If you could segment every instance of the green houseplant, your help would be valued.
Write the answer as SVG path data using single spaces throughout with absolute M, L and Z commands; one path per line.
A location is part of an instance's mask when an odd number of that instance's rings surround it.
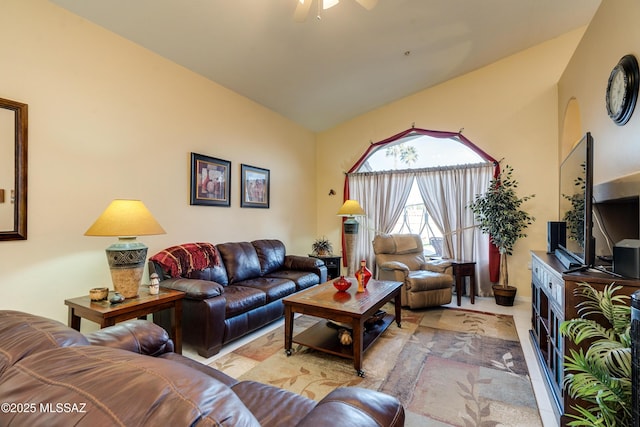
M 477 194 L 473 202 L 468 206 L 473 212 L 478 226 L 482 232 L 489 234 L 491 241 L 498 249 L 500 254 L 500 266 L 499 285 L 492 285 L 497 305 L 513 305 L 517 288 L 508 284 L 507 256 L 512 255 L 514 246 L 519 239 L 526 236 L 524 230 L 536 219 L 521 209 L 522 203 L 534 197 L 534 195 L 518 197 L 516 193 L 518 183 L 513 177 L 513 168 L 507 164 L 498 176 L 492 179 L 487 190 L 484 194 Z
M 331 255 L 333 250 L 332 244 L 326 237 L 322 237 L 315 240 L 312 245 L 312 255 L 323 256 Z
M 602 292 L 595 289 L 587 283 L 581 283 L 574 293 L 585 298 L 578 306 L 580 317 L 564 321 L 560 326 L 561 334 L 577 345 L 586 341 L 589 345 L 585 351 L 581 348 L 577 351 L 573 349 L 565 357 L 563 387 L 568 394 L 586 404 L 572 406 L 577 414 L 568 414 L 574 420 L 567 424 L 571 426 L 629 426 L 632 421 L 632 366 L 631 343 L 631 309 L 627 301 L 629 297 L 625 295 L 614 295 L 622 286 L 607 285 Z

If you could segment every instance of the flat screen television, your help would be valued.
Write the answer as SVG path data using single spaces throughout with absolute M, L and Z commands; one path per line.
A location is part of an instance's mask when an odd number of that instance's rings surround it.
M 560 214 L 560 221 L 566 222 L 566 243 L 556 251 L 556 255 L 567 269 L 577 269 L 589 267 L 593 267 L 595 262 L 595 244 L 592 231 L 593 227 L 592 207 L 593 199 L 593 139 L 589 131 L 575 146 L 560 166 L 559 210 Z

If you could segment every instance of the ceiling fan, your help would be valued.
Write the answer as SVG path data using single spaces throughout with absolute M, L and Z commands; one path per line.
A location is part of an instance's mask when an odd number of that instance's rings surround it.
M 309 11 L 314 0 L 297 0 L 297 5 L 294 14 L 294 20 L 297 22 L 301 22 L 305 21 L 309 13 Z M 338 4 L 340 0 L 316 0 L 318 9 L 318 12 L 316 16 L 317 19 L 321 19 L 320 14 L 322 10 L 328 9 Z M 376 5 L 378 0 L 354 0 L 367 10 L 372 10 Z

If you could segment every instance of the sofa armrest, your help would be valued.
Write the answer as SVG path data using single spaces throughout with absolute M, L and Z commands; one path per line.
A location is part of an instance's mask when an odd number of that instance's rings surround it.
M 86 334 L 86 337 L 91 345 L 101 346 L 122 349 L 145 355 L 156 356 L 174 350 L 174 345 L 167 332 L 159 326 L 151 322 L 144 320 L 130 320 Z
M 403 274 L 408 274 L 410 270 L 409 269 L 407 265 L 401 262 L 397 261 L 389 261 L 383 263 L 378 266 L 380 269 L 387 270 L 395 270 L 405 273 Z
M 181 291 L 186 293 L 185 297 L 194 300 L 202 300 L 222 295 L 224 292 L 224 286 L 216 282 L 207 280 L 179 278 L 170 278 L 160 282 L 160 287 Z
M 451 261 L 447 260 L 428 260 L 423 264 L 421 269 L 434 272 L 451 275 L 453 274 L 451 265 Z
M 320 259 L 312 257 L 296 255 L 285 255 L 283 266 L 284 269 L 302 271 L 307 271 L 312 272 L 318 275 L 320 279 L 320 283 L 323 283 L 327 281 L 327 269 L 323 261 Z
M 381 280 L 405 282 L 410 271 L 407 265 L 403 263 L 396 261 L 388 261 L 378 265 L 378 272 L 377 279 Z
M 295 255 L 285 255 L 284 262 L 284 268 L 294 270 L 313 271 L 319 267 L 324 266 L 324 262 L 317 258 L 305 256 Z
M 320 401 L 314 409 L 301 420 L 298 426 L 334 426 L 338 424 L 343 427 L 378 427 L 382 426 L 389 427 L 399 427 L 404 426 L 405 416 L 404 408 L 397 398 L 380 392 L 356 387 L 346 387 L 335 389 Z

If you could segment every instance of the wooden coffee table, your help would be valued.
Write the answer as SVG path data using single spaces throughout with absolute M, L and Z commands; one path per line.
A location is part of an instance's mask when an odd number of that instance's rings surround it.
M 293 342 L 321 351 L 353 360 L 356 371 L 359 376 L 364 377 L 362 366 L 362 355 L 388 327 L 395 319 L 397 326 L 401 328 L 401 300 L 400 296 L 401 282 L 370 280 L 364 293 L 357 293 L 356 278 L 348 278 L 353 285 L 345 292 L 338 292 L 330 281 L 284 298 L 285 314 L 285 353 L 290 357 Z M 331 320 L 351 325 L 353 341 L 351 345 L 342 345 L 339 340 L 337 330 L 328 326 L 325 322 L 321 322 L 293 337 L 294 312 Z M 395 304 L 395 315 L 388 314 L 379 322 L 365 332 L 365 321 L 378 311 L 383 305 L 393 299 Z
M 91 301 L 89 295 L 65 300 L 65 305 L 69 306 L 68 319 L 70 328 L 80 331 L 80 323 L 82 318 L 98 323 L 101 328 L 114 325 L 118 322 L 141 317 L 167 309 L 171 309 L 172 316 L 170 336 L 174 342 L 175 352 L 181 355 L 182 349 L 182 329 L 181 325 L 182 313 L 182 299 L 186 296 L 184 292 L 161 288 L 157 295 L 152 295 L 145 289 L 141 289 L 137 297 L 125 299 L 122 303 L 112 304 L 107 300 L 99 301 Z M 113 292 L 109 293 L 109 298 L 113 297 Z

